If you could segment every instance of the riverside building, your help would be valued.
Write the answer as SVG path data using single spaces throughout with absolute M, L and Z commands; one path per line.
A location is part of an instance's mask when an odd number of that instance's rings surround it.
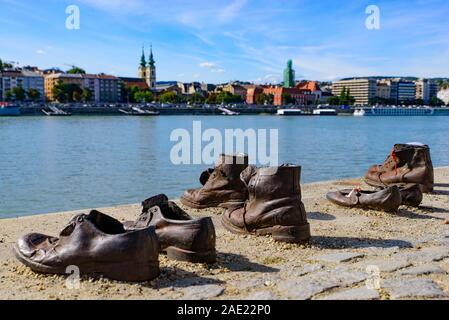
M 56 100 L 53 93 L 53 90 L 57 83 L 74 84 L 83 89 L 88 89 L 92 95 L 91 101 L 98 103 L 114 103 L 122 101 L 121 92 L 121 80 L 115 76 L 103 74 L 76 74 L 54 73 L 45 76 L 45 95 L 48 101 L 54 101 Z
M 333 82 L 332 87 L 332 94 L 335 96 L 339 96 L 343 89 L 349 90 L 350 95 L 354 97 L 356 105 L 364 105 L 368 104 L 370 100 L 376 96 L 377 90 L 377 81 L 372 79 L 346 79 L 342 80 Z
M 415 101 L 416 97 L 416 86 L 414 82 L 404 81 L 399 81 L 397 84 L 397 99 L 398 103 L 405 103 Z
M 33 70 L 24 68 L 24 69 L 11 70 L 0 72 L 0 101 L 6 100 L 6 96 L 7 92 L 12 90 L 17 87 L 22 87 L 26 92 L 30 89 L 36 89 L 40 94 L 39 100 L 43 101 L 45 99 L 44 78 L 41 74 Z

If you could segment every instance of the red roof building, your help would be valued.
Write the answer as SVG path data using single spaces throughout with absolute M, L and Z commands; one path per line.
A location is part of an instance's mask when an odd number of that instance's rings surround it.
M 304 90 L 296 88 L 274 87 L 268 87 L 263 89 L 263 93 L 270 94 L 274 96 L 274 100 L 273 104 L 276 106 L 282 106 L 286 104 L 284 100 L 285 95 L 290 95 L 293 100 L 295 105 L 306 105 L 314 101 L 315 97 L 309 90 Z

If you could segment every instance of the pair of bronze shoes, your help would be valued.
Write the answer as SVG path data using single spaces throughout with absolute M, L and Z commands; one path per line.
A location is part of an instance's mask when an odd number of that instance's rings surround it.
M 277 241 L 296 243 L 307 242 L 310 238 L 310 226 L 307 220 L 306 212 L 301 197 L 300 179 L 301 167 L 294 165 L 284 165 L 277 167 L 257 168 L 253 166 L 248 166 L 248 157 L 244 155 L 230 156 L 222 155 L 216 167 L 203 172 L 200 178 L 203 188 L 187 190 L 181 198 L 181 202 L 188 207 L 203 209 L 211 207 L 223 207 L 227 209 L 221 220 L 222 224 L 228 231 L 238 234 L 270 235 Z
M 384 188 L 379 188 L 375 190 L 363 190 L 359 188 L 342 190 L 328 193 L 326 197 L 330 201 L 335 204 L 346 207 L 357 208 L 371 209 L 389 212 L 397 212 L 400 206 L 403 205 L 417 207 L 422 203 L 423 195 L 420 186 L 417 184 L 410 184 L 406 185 L 395 185 Z
M 160 274 L 158 257 L 160 252 L 166 252 L 169 258 L 198 263 L 214 263 L 216 259 L 214 226 L 210 218 L 193 219 L 173 202 L 169 201 L 165 195 L 160 195 L 146 200 L 142 203 L 143 207 L 142 213 L 137 221 L 122 223 L 115 219 L 96 210 L 91 211 L 88 215 L 82 214 L 75 216 L 60 234 L 58 238 L 36 233 L 29 234 L 22 237 L 14 247 L 14 252 L 18 260 L 36 272 L 56 274 L 66 274 L 66 270 L 70 265 L 78 268 L 81 274 L 99 274 L 115 280 L 128 281 L 150 281 Z
M 331 192 L 327 194 L 328 200 L 339 205 L 350 207 L 358 207 L 367 208 L 391 212 L 396 212 L 401 205 L 417 207 L 421 204 L 423 197 L 423 193 L 429 193 L 433 191 L 434 185 L 434 170 L 430 154 L 430 150 L 429 146 L 419 143 L 410 143 L 406 144 L 396 144 L 382 165 L 374 165 L 369 168 L 364 179 L 367 184 L 377 188 L 372 191 L 359 189 Z

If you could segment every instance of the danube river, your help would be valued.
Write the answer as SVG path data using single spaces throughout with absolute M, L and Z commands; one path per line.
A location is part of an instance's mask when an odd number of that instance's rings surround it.
M 174 165 L 170 159 L 170 153 L 176 142 L 169 141 L 172 130 L 180 129 L 192 130 L 193 121 L 201 121 L 203 129 L 216 128 L 222 132 L 226 129 L 278 129 L 279 162 L 302 164 L 302 183 L 361 176 L 371 164 L 382 163 L 395 143 L 419 141 L 430 145 L 434 166 L 449 166 L 449 117 L 307 117 L 247 116 L 230 117 L 222 116 L 164 116 L 154 117 L 86 116 L 56 117 L 32 117 L 0 118 L 0 218 L 87 208 L 94 208 L 139 202 L 150 196 L 163 193 L 173 198 L 179 197 L 185 189 L 199 186 L 198 176 L 208 165 Z

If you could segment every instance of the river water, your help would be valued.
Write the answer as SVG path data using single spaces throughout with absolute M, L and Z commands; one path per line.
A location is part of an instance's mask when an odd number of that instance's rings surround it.
M 383 162 L 394 144 L 419 141 L 430 145 L 434 166 L 449 166 L 449 117 L 287 117 L 250 115 L 234 117 L 220 116 L 175 116 L 141 117 L 111 116 L 33 117 L 0 118 L 0 218 L 87 208 L 94 208 L 139 202 L 152 195 L 164 193 L 173 198 L 180 196 L 185 189 L 199 186 L 198 178 L 201 171 L 210 165 L 174 165 L 169 154 L 176 143 L 169 140 L 174 129 L 185 129 L 192 133 L 193 121 L 201 121 L 202 129 L 215 128 L 224 133 L 224 129 L 278 129 L 278 158 L 281 163 L 296 163 L 302 165 L 302 183 L 328 180 L 362 175 L 371 164 Z

